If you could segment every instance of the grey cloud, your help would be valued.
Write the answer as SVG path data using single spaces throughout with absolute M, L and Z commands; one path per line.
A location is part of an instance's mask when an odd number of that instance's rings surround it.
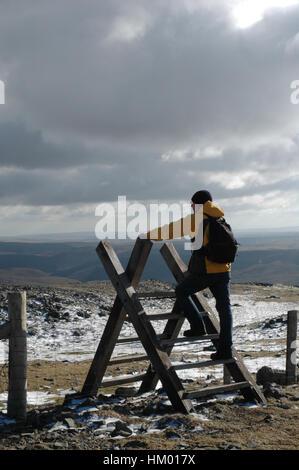
M 299 147 L 296 138 L 299 107 L 290 105 L 290 83 L 299 76 L 294 54 L 289 54 L 286 46 L 298 31 L 298 6 L 281 13 L 271 11 L 263 21 L 248 30 L 233 29 L 224 1 L 203 2 L 190 13 L 176 2 L 158 1 L 94 1 L 24 1 L 25 7 L 19 12 L 18 1 L 5 2 L 0 20 L 0 42 L 5 45 L 0 53 L 0 62 L 6 78 L 7 104 L 0 111 L 0 166 L 10 168 L 9 172 L 0 173 L 0 204 L 15 204 L 50 205 L 116 200 L 121 193 L 132 199 L 184 199 L 199 188 L 209 185 L 217 198 L 264 193 L 278 187 L 285 190 L 297 184 Z M 220 157 L 194 159 L 191 152 L 189 161 L 162 162 L 161 154 L 189 146 L 194 149 L 217 145 L 224 151 Z M 237 175 L 254 169 L 264 176 L 264 183 L 252 182 L 241 188 L 229 189 L 219 180 L 210 179 L 212 174 L 225 172 Z M 135 39 L 121 39 L 111 34 L 119 19 L 138 26 Z M 276 141 L 279 136 L 293 140 L 292 151 Z
M 10 77 L 11 84 L 7 91 L 14 95 L 26 118 L 35 124 L 39 123 L 58 135 L 63 133 L 80 136 L 83 140 L 105 138 L 126 142 L 133 138 L 138 145 L 170 145 L 193 141 L 225 140 L 235 133 L 246 136 L 273 131 L 274 127 L 285 125 L 291 111 L 288 100 L 290 77 L 296 74 L 296 62 L 285 54 L 284 45 L 298 30 L 293 15 L 274 15 L 270 22 L 261 23 L 246 32 L 233 29 L 223 9 L 201 9 L 190 15 L 183 11 L 175 15 L 165 2 L 139 3 L 153 20 L 145 34 L 134 41 L 105 41 L 115 18 L 131 14 L 137 2 L 126 2 L 127 7 L 120 2 L 91 2 L 91 8 L 82 8 L 82 2 L 74 1 L 71 14 L 55 2 L 44 9 L 44 1 L 32 14 L 26 13 L 23 23 L 18 19 L 18 42 L 5 27 L 2 36 L 9 35 L 9 47 L 15 58 L 18 74 Z
M 18 204 L 33 205 L 52 205 L 90 203 L 98 203 L 106 201 L 117 201 L 118 195 L 125 195 L 128 200 L 189 200 L 191 195 L 199 189 L 207 187 L 212 193 L 215 199 L 250 196 L 279 190 L 287 192 L 298 188 L 299 177 L 298 146 L 289 154 L 289 161 L 294 171 L 290 171 L 279 151 L 274 149 L 265 158 L 270 167 L 272 159 L 275 163 L 271 169 L 265 163 L 265 168 L 256 170 L 256 166 L 264 154 L 260 151 L 256 155 L 248 154 L 239 164 L 240 154 L 236 149 L 229 150 L 220 158 L 183 162 L 172 164 L 162 162 L 159 157 L 152 155 L 147 159 L 142 158 L 120 162 L 114 165 L 90 164 L 79 167 L 60 169 L 51 168 L 31 169 L 24 169 L 12 168 L 0 174 L 0 203 L 10 205 Z M 240 187 L 230 188 L 229 183 L 232 179 L 241 177 L 251 171 L 254 175 Z M 254 177 L 255 171 L 261 177 L 261 181 Z
M 124 148 L 112 143 L 102 143 L 96 147 L 89 147 L 83 142 L 74 142 L 70 139 L 66 137 L 63 142 L 58 142 L 52 141 L 44 136 L 41 130 L 30 129 L 21 122 L 6 122 L 0 124 L 0 165 L 4 167 L 12 167 L 28 169 L 34 169 L 46 168 L 53 169 L 58 168 L 62 169 L 83 166 L 87 164 L 94 164 L 113 165 L 118 163 L 125 159 L 137 158 L 136 150 Z M 144 157 L 146 158 L 148 154 L 145 150 Z

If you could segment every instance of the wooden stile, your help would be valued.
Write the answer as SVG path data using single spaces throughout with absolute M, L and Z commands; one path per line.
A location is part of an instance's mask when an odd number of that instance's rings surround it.
M 203 397 L 218 393 L 240 390 L 245 398 L 265 403 L 265 398 L 236 351 L 233 349 L 233 359 L 216 361 L 211 360 L 173 365 L 169 357 L 176 343 L 209 341 L 217 345 L 220 329 L 218 319 L 201 293 L 194 294 L 192 297 L 203 315 L 208 334 L 202 337 L 187 338 L 179 336 L 185 317 L 176 299 L 171 312 L 147 315 L 140 302 L 141 298 L 154 297 L 161 298 L 165 297 L 176 298 L 173 292 L 164 293 L 160 296 L 156 293 L 138 293 L 136 290 L 152 246 L 152 242 L 148 240 L 142 240 L 138 238 L 136 242 L 126 269 L 124 270 L 115 252 L 108 241 L 100 242 L 97 248 L 97 253 L 117 293 L 116 298 L 97 350 L 81 392 L 84 395 L 95 395 L 100 387 L 107 387 L 127 383 L 141 382 L 139 394 L 154 390 L 160 380 L 174 408 L 178 411 L 188 413 L 193 407 L 191 399 Z M 201 390 L 186 392 L 176 370 L 199 368 L 223 364 L 234 382 L 217 387 L 205 388 Z M 127 377 L 118 377 L 107 380 L 103 380 L 106 369 L 109 365 L 130 363 L 137 361 L 150 361 L 146 372 Z M 165 243 L 161 249 L 161 253 L 177 282 L 181 281 L 189 272 L 171 243 Z M 124 356 L 111 358 L 114 348 L 117 343 L 135 342 L 140 340 L 146 354 Z M 137 337 L 118 338 L 125 319 L 131 322 L 137 334 Z M 162 334 L 157 335 L 151 323 L 160 320 L 167 321 Z

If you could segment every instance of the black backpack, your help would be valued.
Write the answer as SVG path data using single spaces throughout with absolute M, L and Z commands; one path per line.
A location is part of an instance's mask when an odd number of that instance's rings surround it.
M 236 258 L 239 245 L 234 236 L 230 225 L 226 222 L 224 218 L 222 217 L 217 218 L 209 216 L 206 214 L 208 218 L 209 222 L 209 240 L 208 244 L 204 248 L 204 253 L 207 258 L 211 261 L 219 263 L 230 263 L 234 262 Z

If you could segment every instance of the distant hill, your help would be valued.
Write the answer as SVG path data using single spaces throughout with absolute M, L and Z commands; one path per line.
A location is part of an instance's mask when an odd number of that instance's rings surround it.
M 0 282 L 8 284 L 21 285 L 27 284 L 30 285 L 34 285 L 36 284 L 44 286 L 54 285 L 65 286 L 75 286 L 80 283 L 80 281 L 61 277 L 52 276 L 42 271 L 36 269 L 24 268 L 13 268 L 9 269 L 0 269 Z
M 27 240 L 29 241 L 0 241 L 0 281 L 5 281 L 11 283 L 37 283 L 44 284 L 59 283 L 64 284 L 109 279 L 95 250 L 100 240 L 82 242 L 66 241 L 40 242 Z M 258 236 L 241 236 L 237 238 L 240 243 L 240 251 L 237 259 L 233 266 L 232 275 L 232 282 L 266 282 L 299 285 L 299 248 L 298 233 L 284 233 L 282 234 L 262 234 Z M 159 251 L 163 243 L 154 243 L 151 251 L 149 260 L 145 268 L 142 279 L 156 279 L 171 282 L 175 281 Z M 123 266 L 126 267 L 134 242 L 133 240 L 111 240 L 112 245 L 117 253 Z M 185 263 L 187 264 L 190 257 L 190 252 L 184 249 L 184 240 L 174 240 L 174 245 Z

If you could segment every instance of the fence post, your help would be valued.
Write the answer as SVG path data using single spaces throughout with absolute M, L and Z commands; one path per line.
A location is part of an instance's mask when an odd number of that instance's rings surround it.
M 15 292 L 13 293 L 8 293 L 8 315 L 11 326 L 9 341 L 9 381 L 8 392 L 7 415 L 12 418 L 26 420 L 27 388 L 27 348 L 26 325 L 26 292 Z
M 297 377 L 296 350 L 297 332 L 298 310 L 288 311 L 287 322 L 287 341 L 286 364 L 286 384 L 288 385 L 296 383 Z

